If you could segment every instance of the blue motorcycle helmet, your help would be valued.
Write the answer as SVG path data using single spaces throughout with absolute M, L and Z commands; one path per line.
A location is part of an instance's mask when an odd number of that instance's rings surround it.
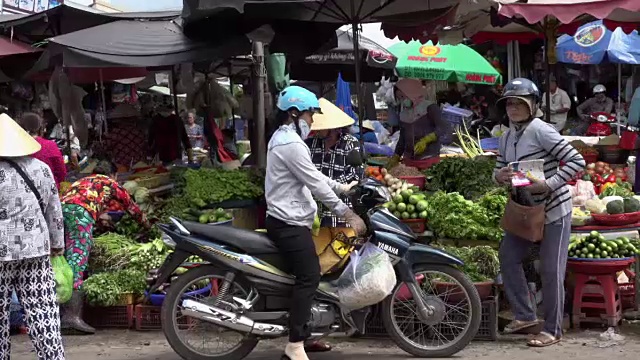
M 314 113 L 320 111 L 320 105 L 318 99 L 314 93 L 300 86 L 289 86 L 280 92 L 277 103 L 277 108 L 282 111 L 288 111 L 294 109 L 298 110 L 299 112 L 310 111 Z

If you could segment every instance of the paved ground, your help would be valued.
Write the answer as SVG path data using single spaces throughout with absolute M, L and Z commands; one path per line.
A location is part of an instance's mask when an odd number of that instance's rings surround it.
M 599 338 L 599 333 L 592 331 L 569 334 L 561 345 L 542 349 L 531 349 L 524 346 L 525 338 L 510 338 L 495 342 L 484 342 L 474 343 L 459 355 L 457 359 L 526 360 L 542 359 L 583 360 L 610 360 L 637 359 L 640 352 L 640 336 L 632 330 L 624 329 L 625 340 L 619 341 L 604 341 Z M 95 359 L 106 360 L 180 360 L 167 344 L 162 334 L 157 332 L 147 333 L 128 331 L 103 331 L 92 337 L 65 337 L 67 360 L 91 360 Z M 332 359 L 364 360 L 373 357 L 382 360 L 407 359 L 407 355 L 387 341 L 372 340 L 331 339 L 336 348 L 333 352 L 324 354 L 313 354 L 311 360 L 328 360 Z M 247 360 L 276 360 L 280 358 L 281 342 L 265 342 L 260 345 Z M 35 359 L 28 336 L 18 336 L 13 338 L 13 353 L 11 358 L 15 360 L 30 360 Z

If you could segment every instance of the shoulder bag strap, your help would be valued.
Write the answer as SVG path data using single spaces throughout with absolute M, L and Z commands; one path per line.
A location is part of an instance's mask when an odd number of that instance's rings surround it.
M 19 165 L 12 160 L 5 158 L 1 158 L 6 162 L 13 168 L 18 172 L 35 196 L 37 200 L 42 212 L 44 217 L 45 211 L 44 204 L 41 196 L 34 183 Z

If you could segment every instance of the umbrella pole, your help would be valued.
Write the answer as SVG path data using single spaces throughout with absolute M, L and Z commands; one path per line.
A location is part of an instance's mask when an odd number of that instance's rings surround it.
M 621 117 L 621 103 L 622 79 L 622 75 L 621 64 L 619 63 L 617 68 L 618 72 L 618 101 L 616 115 L 617 131 L 617 135 L 620 136 L 621 132 L 620 115 Z
M 550 100 L 550 81 L 551 77 L 550 68 L 550 42 L 548 38 L 549 37 L 547 27 L 549 26 L 545 17 L 544 24 L 545 34 L 544 43 L 545 65 L 544 63 L 545 81 L 545 101 L 546 105 L 544 110 L 545 114 L 545 120 L 547 123 L 551 123 L 550 110 L 551 105 Z
M 361 79 L 361 65 L 359 43 L 359 19 L 354 18 L 352 24 L 352 25 L 354 56 L 355 66 L 355 78 L 358 107 L 358 123 L 360 134 L 361 153 L 363 153 L 363 128 L 364 106 L 364 102 L 362 98 Z M 356 12 L 354 0 L 350 0 L 351 13 L 353 16 Z
M 233 67 L 233 63 L 232 65 L 230 61 L 229 64 L 228 68 L 229 80 L 229 90 L 232 97 L 235 97 L 234 90 L 234 84 L 232 76 Z M 233 107 L 232 106 L 231 112 L 232 120 L 232 124 L 234 132 L 234 144 L 236 140 L 237 141 L 235 133 L 236 126 L 235 111 Z
M 102 125 L 104 128 L 105 135 L 108 131 L 108 126 L 106 117 L 107 113 L 106 107 L 105 90 L 104 85 L 102 68 L 100 68 L 99 71 L 99 77 L 101 93 L 101 97 L 102 111 L 105 117 L 104 120 L 104 124 Z M 102 141 L 102 135 L 100 135 L 100 141 Z M 102 134 L 102 132 L 99 133 Z
M 172 67 L 171 74 L 171 80 L 172 88 L 171 88 L 173 103 L 174 111 L 176 115 L 179 115 L 178 103 L 177 92 L 177 77 L 175 69 L 175 67 Z
M 253 60 L 252 83 L 254 87 L 253 92 L 253 110 L 255 125 L 254 124 L 255 134 L 252 140 L 256 140 L 257 143 L 255 147 L 257 151 L 256 155 L 257 165 L 260 168 L 266 168 L 266 135 L 265 131 L 266 127 L 265 108 L 264 97 L 265 99 L 264 87 L 266 75 L 266 70 L 264 64 L 264 50 L 263 43 L 258 41 L 254 41 L 252 54 Z

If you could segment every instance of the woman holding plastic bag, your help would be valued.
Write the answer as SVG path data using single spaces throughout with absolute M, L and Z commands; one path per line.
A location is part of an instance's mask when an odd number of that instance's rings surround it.
M 2 359 L 9 359 L 10 350 L 10 317 L 9 307 L 13 290 L 15 290 L 26 315 L 26 321 L 34 348 L 36 357 L 40 360 L 64 360 L 65 356 L 61 336 L 59 310 L 56 293 L 56 286 L 50 256 L 61 256 L 64 248 L 64 239 L 62 213 L 56 185 L 50 168 L 44 163 L 30 156 L 42 149 L 39 143 L 6 114 L 0 114 L 0 298 L 5 307 L 0 314 L 0 352 Z
M 536 85 L 528 79 L 515 78 L 506 85 L 500 102 L 505 104 L 511 127 L 500 139 L 499 154 L 496 162 L 495 179 L 500 184 L 511 185 L 514 172 L 509 163 L 532 160 L 544 160 L 544 180 L 530 178 L 531 184 L 525 187 L 514 187 L 517 196 L 508 203 L 501 225 L 505 230 L 505 236 L 500 247 L 500 263 L 505 292 L 515 318 L 505 329 L 505 333 L 514 333 L 529 329 L 538 325 L 536 311 L 530 301 L 529 291 L 523 268 L 523 262 L 535 242 L 540 242 L 541 272 L 545 320 L 543 330 L 526 344 L 533 347 L 546 347 L 557 343 L 561 340 L 564 309 L 564 283 L 571 226 L 572 198 L 566 182 L 585 166 L 585 160 L 553 127 L 540 119 L 542 114 L 539 108 L 540 93 Z

